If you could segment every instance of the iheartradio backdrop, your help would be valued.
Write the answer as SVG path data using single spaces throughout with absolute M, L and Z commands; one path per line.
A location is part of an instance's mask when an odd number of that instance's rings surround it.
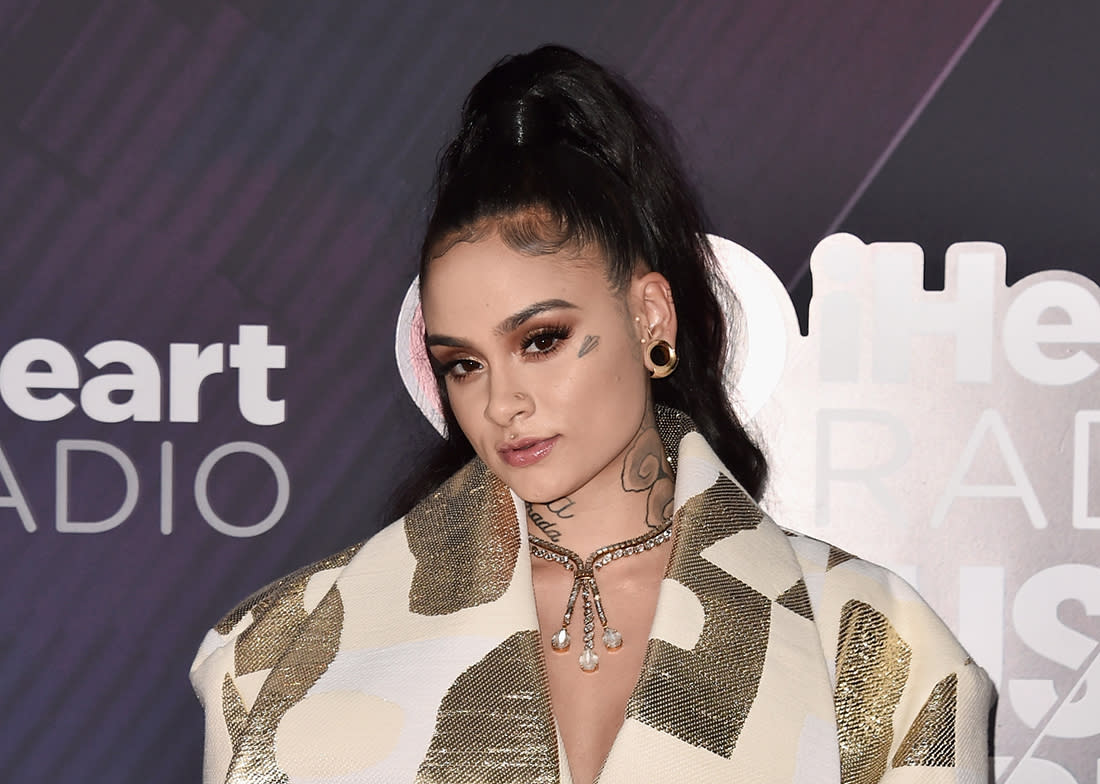
M 411 278 L 436 153 L 452 131 L 463 94 L 498 57 L 551 41 L 573 46 L 622 72 L 670 117 L 716 233 L 764 259 L 793 298 L 790 333 L 782 404 L 813 415 L 785 419 L 765 408 L 761 428 L 773 433 L 776 480 L 769 509 L 781 520 L 893 565 L 914 580 L 999 682 L 996 764 L 1001 782 L 1100 784 L 1100 466 L 1100 372 L 1100 258 L 1100 6 L 1093 0 L 837 0 L 666 2 L 457 3 L 367 0 L 0 0 L 0 706 L 0 769 L 6 782 L 192 782 L 199 779 L 202 723 L 186 672 L 203 632 L 239 599 L 278 576 L 377 531 L 392 488 L 437 435 L 405 391 L 393 351 L 398 314 Z M 880 377 L 830 349 L 825 291 L 874 308 L 876 291 L 925 288 L 965 300 L 954 243 L 983 241 L 991 261 L 989 312 L 957 322 L 932 345 L 915 341 L 909 375 Z M 1067 284 L 1030 297 L 1039 322 L 1067 327 L 1038 350 L 1078 374 L 1070 381 L 1019 371 L 1007 313 L 1040 282 Z M 919 430 L 939 438 L 858 466 L 827 450 L 865 435 L 831 428 L 855 421 L 907 439 Z M 924 249 L 924 266 L 848 243 L 849 266 L 822 250 L 812 273 L 833 275 L 812 300 L 811 254 L 821 238 L 840 230 L 870 243 L 912 242 Z M 990 376 L 976 381 L 955 358 L 972 330 L 990 330 Z M 864 286 L 880 262 L 910 270 L 885 288 Z M 789 389 L 802 372 L 813 375 L 815 395 L 801 399 Z M 942 311 L 921 311 L 926 333 Z

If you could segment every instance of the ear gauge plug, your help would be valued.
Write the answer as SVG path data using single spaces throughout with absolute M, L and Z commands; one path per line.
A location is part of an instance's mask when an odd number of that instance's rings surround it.
M 678 358 L 674 346 L 662 339 L 655 339 L 650 342 L 645 350 L 648 357 L 653 366 L 649 373 L 651 377 L 657 379 L 666 377 L 674 371 L 678 363 Z

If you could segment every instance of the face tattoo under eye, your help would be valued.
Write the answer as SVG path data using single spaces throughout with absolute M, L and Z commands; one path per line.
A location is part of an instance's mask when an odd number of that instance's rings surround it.
M 581 358 L 598 347 L 599 343 L 599 336 L 593 335 L 586 335 L 578 351 L 577 357 Z

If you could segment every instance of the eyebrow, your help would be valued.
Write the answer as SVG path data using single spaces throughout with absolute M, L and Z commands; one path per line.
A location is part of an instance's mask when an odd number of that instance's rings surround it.
M 531 319 L 547 311 L 563 309 L 575 309 L 579 306 L 562 299 L 549 299 L 534 303 L 507 317 L 494 328 L 494 332 L 501 335 L 506 334 L 518 328 Z M 437 346 L 466 347 L 468 341 L 446 335 L 428 334 L 425 338 L 426 347 Z
M 504 319 L 494 330 L 498 334 L 505 334 L 516 329 L 532 318 L 547 311 L 561 309 L 577 309 L 576 304 L 560 299 L 550 299 L 537 302 Z

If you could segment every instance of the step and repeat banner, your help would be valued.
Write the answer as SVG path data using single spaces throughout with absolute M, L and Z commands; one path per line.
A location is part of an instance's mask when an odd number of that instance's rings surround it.
M 1042 5 L 1024 0 L 656 2 L 463 4 L 377 0 L 0 0 L 0 636 L 0 778 L 14 782 L 194 782 L 200 777 L 202 720 L 186 674 L 203 633 L 241 598 L 280 575 L 368 536 L 385 524 L 392 493 L 438 436 L 408 360 L 411 285 L 434 164 L 468 88 L 500 56 L 551 41 L 574 46 L 623 73 L 668 116 L 711 219 L 714 245 L 746 311 L 728 382 L 774 465 L 765 505 L 778 521 L 890 566 L 919 588 L 997 683 L 996 780 L 1016 784 L 1100 784 L 1100 220 L 1099 5 L 1087 0 Z

